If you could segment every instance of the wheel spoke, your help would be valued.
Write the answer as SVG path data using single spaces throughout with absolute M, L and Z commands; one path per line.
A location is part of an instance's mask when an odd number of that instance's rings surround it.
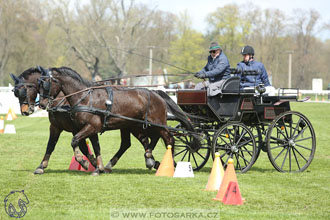
M 247 132 L 248 131 L 244 130 L 244 134 L 241 135 L 239 139 L 235 144 L 237 145 L 243 137 Z M 243 132 L 242 131 L 242 133 L 243 133 Z
M 298 148 L 294 148 L 297 153 L 307 162 L 309 161 L 296 149 Z
M 185 151 L 187 151 L 187 149 L 183 149 L 183 150 L 175 154 L 174 157 L 180 154 Z
M 313 137 L 311 136 L 309 137 L 297 140 L 294 141 L 297 142 L 298 142 L 310 139 Z
M 193 153 L 192 155 L 193 159 L 195 163 L 196 167 L 198 167 L 198 165 L 195 157 Z
M 274 158 L 274 160 L 275 162 L 277 158 L 282 154 L 285 149 L 284 147 L 279 154 Z
M 188 151 L 187 149 L 181 160 L 182 162 L 186 156 L 188 152 Z
M 276 149 L 277 148 L 283 147 L 287 145 L 287 143 L 273 147 L 269 148 L 272 150 Z
M 235 154 L 236 160 L 237 161 L 236 168 L 240 170 L 242 170 L 242 168 L 240 164 L 239 159 L 237 155 L 238 154 Z
M 186 148 L 188 146 L 186 145 L 179 145 L 175 144 L 175 147 Z
M 287 149 L 287 151 L 284 157 L 281 168 L 283 171 L 283 167 L 285 163 L 285 161 L 287 157 L 289 149 Z
M 240 157 L 242 157 L 242 158 L 245 162 L 249 163 L 250 161 L 245 158 L 244 155 Z
M 201 155 L 197 150 L 196 152 L 199 156 L 203 158 L 204 161 L 205 159 L 205 157 Z
M 289 136 L 287 131 L 287 127 L 286 124 L 284 120 L 284 116 L 282 119 L 285 132 L 287 139 Z
M 245 145 L 249 143 L 250 141 L 251 143 L 251 139 L 249 140 L 248 140 L 239 144 L 239 145 L 236 146 L 239 147 L 240 147 Z
M 231 134 L 228 129 L 227 127 L 226 129 L 230 143 L 230 145 L 233 145 L 232 141 L 230 137 L 231 135 L 229 134 Z M 222 140 L 223 140 L 223 139 L 222 138 Z
M 291 164 L 291 148 L 292 147 L 288 148 L 289 154 L 289 167 L 290 173 L 292 169 Z
M 296 126 L 295 127 L 295 128 L 291 136 L 291 137 L 294 136 L 297 130 L 302 119 L 303 118 L 299 118 L 299 120 Z
M 241 149 L 242 154 L 244 150 L 246 152 L 251 156 L 251 158 L 253 154 L 251 154 L 251 152 L 253 153 L 253 151 L 250 151 L 244 146 L 242 148 L 246 149 L 245 150 Z
M 245 165 L 245 167 L 249 164 L 246 162 L 248 162 L 245 158 L 243 151 L 239 152 L 242 154 L 238 156 L 241 156 Z M 250 156 L 251 156 L 251 155 L 250 154 Z
M 298 144 L 294 145 L 297 146 L 307 150 L 312 151 L 312 149 L 310 149 L 304 146 Z
M 284 134 L 282 130 L 279 128 L 277 127 L 279 126 L 275 126 L 279 133 L 282 134 L 282 135 L 286 140 L 287 138 Z
M 294 156 L 299 170 L 300 170 L 300 167 L 298 159 L 295 153 L 295 149 L 293 146 L 292 151 Z
M 304 132 L 307 128 L 307 126 L 303 128 L 297 135 L 298 136 L 296 136 L 292 139 L 294 140 L 304 133 Z
M 276 137 L 271 136 L 270 138 L 273 140 L 280 141 L 280 142 L 284 142 L 287 141 Z M 275 143 L 277 143 L 276 141 Z

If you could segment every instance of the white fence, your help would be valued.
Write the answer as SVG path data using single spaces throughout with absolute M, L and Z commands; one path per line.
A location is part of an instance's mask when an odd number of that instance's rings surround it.
M 14 95 L 12 91 L 13 87 L 9 86 L 10 87 L 0 87 L 0 114 L 6 114 L 8 111 L 10 107 L 14 110 L 16 114 L 20 114 L 20 109 L 18 100 Z M 312 90 L 299 90 L 299 92 L 301 96 L 305 96 L 307 95 L 311 96 L 314 101 L 323 102 L 327 101 L 326 102 L 330 101 L 330 90 L 324 90 L 319 92 L 315 92 Z M 177 90 L 175 89 L 161 89 L 168 93 L 170 93 L 171 97 L 176 101 L 176 99 L 175 94 Z

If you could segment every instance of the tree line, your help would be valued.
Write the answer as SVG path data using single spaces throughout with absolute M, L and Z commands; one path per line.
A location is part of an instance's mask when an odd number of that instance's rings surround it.
M 149 53 L 152 48 L 153 58 L 163 62 L 153 62 L 153 73 L 162 73 L 166 67 L 168 74 L 185 74 L 193 80 L 192 73 L 198 71 L 205 65 L 208 54 L 208 46 L 211 41 L 219 41 L 233 68 L 242 58 L 239 52 L 243 46 L 248 44 L 254 47 L 256 60 L 263 62 L 275 87 L 288 87 L 288 56 L 292 53 L 292 87 L 297 87 L 301 89 L 311 89 L 312 78 L 323 78 L 324 88 L 330 81 L 330 40 L 318 39 L 319 33 L 330 28 L 330 24 L 323 24 L 319 13 L 313 9 L 306 10 L 296 9 L 290 16 L 277 9 L 262 9 L 250 3 L 249 7 L 233 4 L 221 5 L 207 16 L 208 29 L 206 33 L 202 33 L 192 28 L 191 19 L 186 12 L 175 14 L 130 0 L 93 0 L 89 1 L 47 0 L 0 0 L 0 85 L 7 85 L 10 81 L 9 72 L 19 74 L 26 69 L 38 65 L 49 67 L 69 66 L 87 78 L 95 80 L 101 78 L 120 77 L 126 75 L 148 73 L 149 59 Z M 174 81 L 185 77 L 175 77 L 169 79 Z

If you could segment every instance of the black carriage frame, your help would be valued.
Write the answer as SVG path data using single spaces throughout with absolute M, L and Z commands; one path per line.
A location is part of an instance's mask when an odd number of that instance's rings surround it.
M 314 156 L 316 145 L 315 133 L 311 123 L 304 114 L 290 110 L 290 101 L 298 101 L 299 89 L 279 89 L 277 96 L 269 96 L 262 93 L 257 93 L 256 88 L 241 90 L 239 86 L 240 81 L 240 77 L 235 76 L 227 79 L 222 85 L 221 93 L 213 97 L 209 97 L 206 90 L 177 90 L 177 103 L 187 115 L 194 125 L 194 132 L 199 133 L 200 148 L 194 150 L 189 146 L 196 137 L 183 132 L 175 135 L 174 157 L 175 161 L 190 161 L 195 171 L 202 168 L 208 160 L 210 155 L 214 158 L 215 152 L 219 152 L 222 163 L 226 166 L 229 158 L 233 158 L 236 172 L 247 172 L 257 160 L 261 151 L 267 152 L 269 160 L 276 170 L 280 172 L 303 172 L 310 164 Z M 182 128 L 181 123 L 177 127 Z

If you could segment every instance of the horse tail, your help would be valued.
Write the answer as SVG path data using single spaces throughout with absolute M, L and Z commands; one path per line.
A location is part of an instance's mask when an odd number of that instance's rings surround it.
M 166 103 L 168 111 L 175 116 L 175 120 L 176 119 L 182 123 L 185 128 L 191 131 L 195 130 L 194 129 L 192 124 L 187 116 L 179 107 L 169 96 L 168 94 L 161 90 L 152 90 L 155 92 L 160 96 L 161 96 Z

